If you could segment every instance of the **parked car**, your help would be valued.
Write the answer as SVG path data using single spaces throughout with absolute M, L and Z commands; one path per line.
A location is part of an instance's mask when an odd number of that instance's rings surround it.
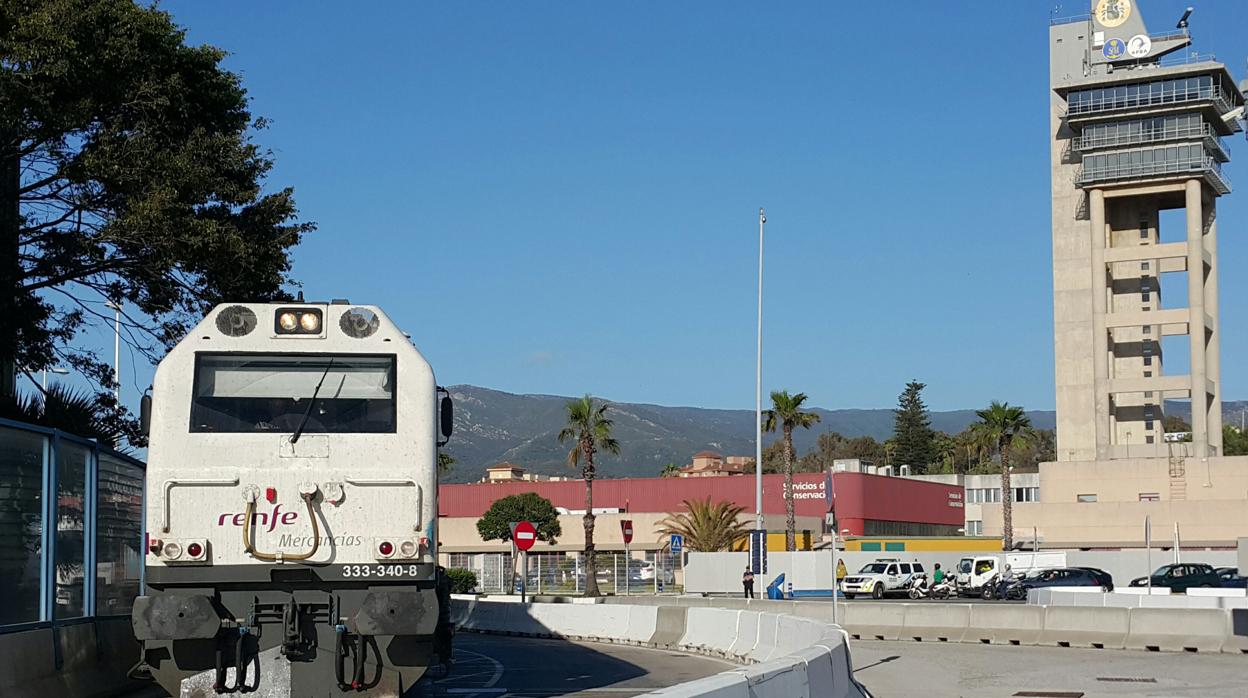
M 894 558 L 882 558 L 863 566 L 857 573 L 847 576 L 841 581 L 840 589 L 848 600 L 859 594 L 868 594 L 878 600 L 889 594 L 907 594 L 911 583 L 918 577 L 926 574 L 922 564 L 916 561 L 908 563 L 899 562 Z
M 1052 587 L 1081 587 L 1085 586 L 1099 587 L 1104 591 L 1113 591 L 1114 586 L 1112 576 L 1104 571 L 1096 568 L 1075 567 L 1054 568 L 1037 571 L 1024 578 L 1018 585 L 1024 589 Z
M 1238 568 L 1230 567 L 1223 567 L 1215 569 L 1222 583 L 1221 586 L 1225 588 L 1248 588 L 1248 577 L 1240 576 Z
M 638 571 L 638 578 L 643 581 L 654 581 L 656 573 L 654 563 L 647 563 Z M 668 585 L 675 583 L 675 575 L 673 570 L 662 568 L 659 573 L 659 579 L 663 584 Z
M 1222 581 L 1217 572 L 1211 565 L 1204 563 L 1183 563 L 1163 565 L 1151 574 L 1151 585 L 1158 587 L 1167 587 L 1176 593 L 1185 593 L 1189 588 L 1204 587 L 1209 588 L 1222 586 Z M 1130 586 L 1136 587 L 1148 586 L 1149 577 L 1141 577 L 1131 581 Z

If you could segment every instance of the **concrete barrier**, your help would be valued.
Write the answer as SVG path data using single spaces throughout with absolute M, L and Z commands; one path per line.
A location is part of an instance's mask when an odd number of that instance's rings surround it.
M 812 691 L 806 670 L 806 664 L 804 660 L 786 657 L 756 664 L 731 672 L 741 674 L 746 679 L 750 697 L 809 697 L 825 695 L 821 686 Z
M 963 641 L 998 644 L 1035 645 L 1039 639 L 1044 626 L 1045 609 L 1041 607 L 1015 604 L 975 604 L 969 606 L 970 612 L 969 625 Z
M 1124 644 L 1127 649 L 1141 649 L 1159 651 L 1197 651 L 1220 652 L 1231 631 L 1230 612 L 1220 609 L 1185 609 L 1181 611 L 1157 608 L 1136 608 L 1129 611 L 1129 630 Z
M 1049 606 L 1044 609 L 1043 628 L 1037 644 L 1051 646 L 1088 647 L 1107 649 L 1124 649 L 1129 630 L 1131 610 L 1126 608 L 1101 608 L 1066 606 Z
M 903 629 L 900 634 L 903 639 L 911 639 L 921 641 L 962 642 L 970 624 L 970 606 L 965 604 L 906 604 L 903 619 Z
M 126 677 L 127 672 L 138 660 L 140 652 L 127 616 L 96 618 L 57 627 L 45 627 L 0 634 L 0 696 L 7 698 L 42 698 L 46 696 L 62 696 L 80 698 L 117 695 L 146 686 L 143 682 L 134 681 Z
M 1187 597 L 1219 597 L 1242 598 L 1248 597 L 1248 589 L 1240 588 L 1191 588 L 1186 591 Z
M 649 643 L 659 647 L 676 647 L 685 633 L 687 608 L 682 606 L 661 606 L 657 608 L 656 625 L 656 630 Z
M 907 604 L 897 603 L 884 603 L 854 602 L 844 604 L 842 626 L 856 639 L 899 640 L 904 626 L 904 615 Z
M 1229 633 L 1221 651 L 1228 653 L 1239 653 L 1248 654 L 1248 609 L 1234 609 L 1229 611 L 1230 615 L 1230 626 Z
M 624 636 L 625 641 L 634 644 L 647 644 L 655 634 L 657 623 L 658 608 L 651 606 L 628 606 L 629 617 L 628 624 Z
M 690 608 L 687 613 L 686 633 L 678 643 L 682 646 L 703 649 L 722 656 L 728 656 L 737 633 L 739 616 L 743 611 L 726 609 Z
M 641 606 L 632 601 L 602 606 L 575 604 L 522 604 L 455 598 L 451 612 L 462 630 L 633 643 L 647 636 L 646 646 L 673 648 L 755 662 L 749 666 L 647 694 L 655 696 L 699 698 L 813 698 L 817 696 L 867 698 L 866 691 L 853 681 L 846 635 L 840 628 L 816 620 L 785 614 L 684 605 L 664 600 L 663 605 Z
M 729 649 L 729 654 L 734 657 L 744 659 L 752 653 L 758 642 L 761 613 L 753 611 L 741 611 L 738 615 L 738 627 L 733 643 Z
M 778 634 L 778 615 L 770 613 L 760 613 L 758 620 L 758 635 L 754 646 L 746 656 L 751 660 L 760 662 L 768 660 L 775 652 Z

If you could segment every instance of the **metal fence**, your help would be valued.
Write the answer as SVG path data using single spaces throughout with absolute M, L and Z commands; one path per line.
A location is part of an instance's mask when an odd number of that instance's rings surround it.
M 127 615 L 141 589 L 143 561 L 143 509 L 145 464 L 96 442 L 51 429 L 0 419 L 0 631 L 107 616 Z
M 578 552 L 535 552 L 514 557 L 509 553 L 453 553 L 448 556 L 447 567 L 471 570 L 477 577 L 477 591 L 481 593 L 519 593 L 523 565 L 529 594 L 580 594 L 585 592 L 587 576 L 586 554 Z M 595 576 L 600 594 L 674 594 L 683 591 L 683 572 L 681 568 L 681 556 L 663 551 L 601 552 L 595 555 L 596 571 Z

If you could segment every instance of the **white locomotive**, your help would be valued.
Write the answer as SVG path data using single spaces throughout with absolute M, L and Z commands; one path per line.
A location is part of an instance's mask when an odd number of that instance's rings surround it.
M 451 402 L 436 385 L 430 365 L 405 336 L 378 308 L 335 303 L 235 304 L 216 307 L 160 363 L 142 415 L 150 435 L 147 489 L 145 595 L 136 600 L 132 623 L 143 648 L 142 665 L 174 696 L 205 696 L 241 692 L 288 696 L 404 696 L 437 657 L 450 663 L 449 587 L 437 567 L 437 449 L 451 430 Z

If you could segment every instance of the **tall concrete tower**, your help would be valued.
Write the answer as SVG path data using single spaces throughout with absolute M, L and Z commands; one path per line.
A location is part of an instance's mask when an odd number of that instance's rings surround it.
M 1170 456 L 1173 447 L 1163 442 L 1162 413 L 1165 399 L 1191 399 L 1192 444 L 1184 446 L 1186 456 L 1222 455 L 1216 203 L 1232 189 L 1221 168 L 1229 157 L 1222 138 L 1242 130 L 1244 95 L 1222 63 L 1184 50 L 1191 44 L 1185 14 L 1174 30 L 1158 35 L 1147 32 L 1138 0 L 1092 0 L 1090 15 L 1053 20 L 1050 28 L 1052 221 L 1058 461 L 1082 461 Z M 1188 374 L 1165 373 L 1162 338 L 1187 335 Z M 1184 209 L 1183 222 L 1162 230 L 1162 211 Z M 1186 287 L 1186 307 L 1161 303 L 1164 295 Z

